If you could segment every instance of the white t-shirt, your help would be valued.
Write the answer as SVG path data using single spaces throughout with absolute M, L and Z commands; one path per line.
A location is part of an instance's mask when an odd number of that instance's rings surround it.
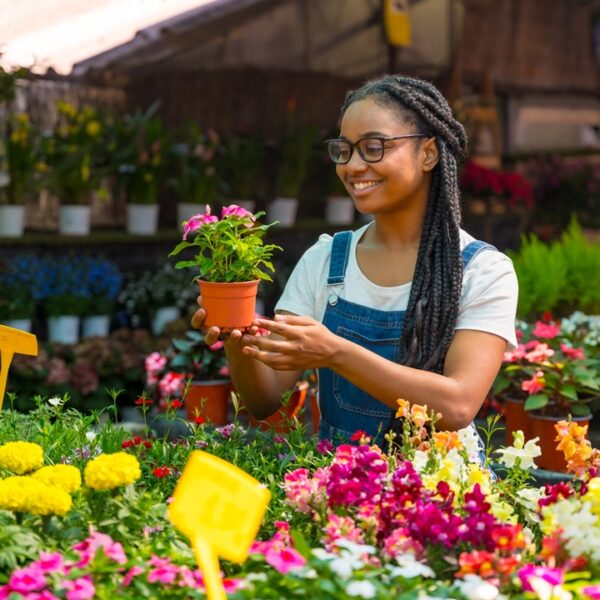
M 331 290 L 348 301 L 368 307 L 386 311 L 401 311 L 407 308 L 411 286 L 411 282 L 399 286 L 385 287 L 377 285 L 371 281 L 361 272 L 356 259 L 357 243 L 371 223 L 353 232 L 344 285 L 327 288 L 327 281 L 333 237 L 324 233 L 316 243 L 305 252 L 291 274 L 283 293 L 274 310 L 284 310 L 298 315 L 307 316 L 322 322 Z M 463 273 L 463 283 L 456 330 L 465 329 L 489 332 L 507 340 L 507 350 L 516 348 L 515 318 L 518 293 L 518 284 L 512 261 L 502 252 L 487 249 L 477 253 L 468 264 Z M 476 239 L 461 229 L 460 236 L 461 250 Z

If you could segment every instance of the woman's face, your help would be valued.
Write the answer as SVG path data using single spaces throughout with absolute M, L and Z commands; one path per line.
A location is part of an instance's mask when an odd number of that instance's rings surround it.
M 405 210 L 411 207 L 422 208 L 427 201 L 431 169 L 426 162 L 431 162 L 431 153 L 425 152 L 426 147 L 433 145 L 435 151 L 435 140 L 426 138 L 408 138 L 385 142 L 383 159 L 379 162 L 371 163 L 364 161 L 355 147 L 348 163 L 336 165 L 337 173 L 352 197 L 359 212 L 377 214 L 393 212 L 398 209 Z M 347 108 L 341 123 L 340 137 L 352 143 L 366 137 L 390 137 L 418 133 L 414 128 L 403 121 L 399 112 L 379 104 L 372 99 L 368 98 L 353 103 Z

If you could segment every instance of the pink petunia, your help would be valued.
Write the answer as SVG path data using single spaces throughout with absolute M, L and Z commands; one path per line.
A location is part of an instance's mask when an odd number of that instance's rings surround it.
M 556 325 L 552 323 L 545 323 L 541 321 L 537 321 L 534 330 L 532 331 L 532 335 L 538 338 L 545 339 L 550 339 L 554 338 L 560 334 L 560 325 Z
M 600 584 L 593 585 L 587 586 L 581 589 L 581 591 L 584 595 L 593 600 L 600 600 Z
M 542 579 L 553 586 L 561 585 L 564 580 L 564 572 L 559 568 L 553 568 L 528 564 L 520 569 L 518 572 L 519 577 L 521 581 L 523 591 L 533 592 L 533 588 L 529 580 L 534 577 Z
M 253 213 L 237 205 L 233 204 L 223 208 L 221 217 L 224 219 L 227 217 L 245 218 L 248 217 L 251 221 L 246 225 L 251 228 L 255 220 Z
M 218 217 L 210 214 L 210 206 L 206 205 L 206 212 L 203 214 L 199 214 L 192 216 L 189 220 L 184 222 L 183 240 L 187 240 L 187 236 L 192 232 L 195 231 L 205 225 L 213 223 L 219 221 Z
M 63 556 L 57 552 L 52 553 L 44 552 L 40 552 L 40 558 L 31 566 L 35 565 L 43 571 L 46 572 L 65 572 L 65 565 Z
M 298 551 L 293 548 L 276 549 L 272 547 L 265 552 L 265 561 L 278 571 L 280 573 L 284 574 L 292 570 L 300 568 L 306 564 L 306 560 Z

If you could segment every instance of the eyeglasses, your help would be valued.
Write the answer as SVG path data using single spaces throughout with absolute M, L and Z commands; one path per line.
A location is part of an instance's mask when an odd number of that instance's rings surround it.
M 357 142 L 353 143 L 343 139 L 331 139 L 325 141 L 329 155 L 334 163 L 339 164 L 347 164 L 350 160 L 352 156 L 354 148 L 356 148 L 361 158 L 368 163 L 375 163 L 380 161 L 384 158 L 385 143 L 389 141 L 409 138 L 428 137 L 425 133 L 416 133 L 390 137 L 370 137 L 359 139 Z

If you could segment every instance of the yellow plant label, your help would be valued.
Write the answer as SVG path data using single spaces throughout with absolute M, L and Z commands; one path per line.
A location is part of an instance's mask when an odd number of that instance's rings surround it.
M 37 339 L 35 335 L 13 328 L 2 325 L 0 325 L 0 411 L 2 407 L 9 368 L 14 354 L 21 354 L 35 356 L 38 354 L 38 348 Z

